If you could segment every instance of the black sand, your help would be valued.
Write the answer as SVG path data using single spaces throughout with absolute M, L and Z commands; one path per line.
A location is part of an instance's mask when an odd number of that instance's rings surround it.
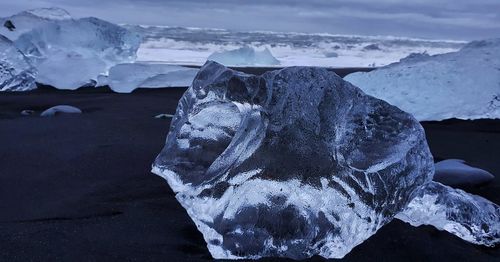
M 169 126 L 169 120 L 153 118 L 160 113 L 174 113 L 178 100 L 185 89 L 176 88 L 159 90 L 141 90 L 132 94 L 116 94 L 101 90 L 59 91 L 43 89 L 27 93 L 0 93 L 0 261 L 194 261 L 211 259 L 202 237 L 163 179 L 150 173 L 150 165 L 162 148 Z M 499 261 L 500 248 L 486 248 L 469 244 L 447 233 L 428 227 L 415 228 L 395 220 L 346 256 L 345 261 Z M 497 176 L 493 183 L 469 190 L 500 204 L 500 121 L 452 121 L 424 123 L 431 150 L 437 159 L 460 158 L 489 171 Z M 52 118 L 42 118 L 38 116 L 41 111 L 57 104 L 68 104 L 81 108 L 84 113 L 80 115 L 63 115 Z M 21 116 L 20 112 L 25 109 L 37 110 L 37 116 Z

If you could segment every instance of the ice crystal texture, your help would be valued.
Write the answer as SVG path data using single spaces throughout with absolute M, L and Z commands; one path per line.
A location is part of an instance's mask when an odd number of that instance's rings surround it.
M 31 60 L 38 70 L 37 82 L 53 86 L 60 89 L 75 89 L 96 81 L 99 74 L 106 74 L 109 68 L 117 64 L 135 60 L 136 52 L 140 43 L 140 37 L 136 34 L 129 31 L 117 25 L 95 18 L 83 18 L 76 20 L 58 20 L 43 25 L 21 35 L 15 42 L 16 46 Z
M 27 91 L 36 88 L 35 79 L 36 71 L 23 54 L 13 45 L 12 41 L 1 35 L 0 36 L 0 91 Z
M 165 178 L 178 199 L 203 235 L 209 250 L 214 258 L 256 258 L 274 256 L 300 259 L 318 255 L 328 258 L 341 258 L 404 210 L 402 217 L 416 209 L 420 214 L 415 219 L 433 217 L 434 213 L 419 207 L 418 199 L 429 194 L 447 200 L 452 189 L 439 191 L 431 190 L 432 186 L 444 187 L 431 181 L 434 170 L 433 160 L 428 148 L 422 127 L 411 115 L 383 101 L 364 94 L 361 90 L 323 68 L 305 67 L 294 67 L 268 72 L 260 76 L 249 75 L 234 71 L 214 62 L 208 62 L 202 68 L 180 101 L 163 149 L 153 164 L 153 172 Z M 444 218 L 464 227 L 451 232 L 470 241 L 469 234 L 465 237 L 459 233 L 477 222 L 475 217 L 450 217 Z M 458 197 L 464 206 L 480 203 L 495 208 L 494 204 L 482 199 L 469 200 L 464 193 Z M 498 216 L 491 216 L 480 221 L 490 225 L 498 222 Z M 446 209 L 451 207 L 447 203 L 435 206 Z M 476 207 L 476 216 L 483 212 L 482 207 Z M 477 237 L 483 226 L 471 234 Z M 430 224 L 447 229 L 437 222 Z M 477 243 L 492 244 L 486 241 Z

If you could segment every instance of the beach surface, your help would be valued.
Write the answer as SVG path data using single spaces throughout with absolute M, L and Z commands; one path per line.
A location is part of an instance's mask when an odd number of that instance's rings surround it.
M 115 94 L 105 88 L 64 91 L 43 88 L 29 93 L 0 93 L 0 261 L 205 261 L 212 260 L 203 238 L 164 180 L 150 172 L 151 164 L 163 146 L 171 120 L 153 118 L 160 113 L 173 114 L 185 88 L 137 90 L 131 94 Z M 500 248 L 488 248 L 470 244 L 452 235 L 427 226 L 416 228 L 395 219 L 346 256 L 343 261 L 491 261 L 500 259 Z M 437 160 L 455 158 L 464 159 L 472 165 L 487 170 L 496 176 L 491 184 L 465 190 L 500 204 L 500 120 L 484 120 L 472 121 L 449 120 L 440 122 L 423 122 L 431 151 Z M 76 106 L 82 110 L 83 114 L 63 115 L 48 118 L 38 116 L 45 109 L 61 104 Z M 35 114 L 28 116 L 21 115 L 21 110 L 34 110 Z M 265 259 L 265 261 L 287 261 L 284 259 Z M 311 261 L 323 261 L 321 257 L 313 257 Z

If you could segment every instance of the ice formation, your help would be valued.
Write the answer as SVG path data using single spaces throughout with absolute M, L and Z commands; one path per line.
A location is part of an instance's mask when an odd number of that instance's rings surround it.
M 216 52 L 210 55 L 206 60 L 211 60 L 223 64 L 227 66 L 241 66 L 274 65 L 279 65 L 280 63 L 271 53 L 266 47 L 263 51 L 259 51 L 252 47 L 248 46 L 245 46 L 234 50 L 230 50 L 221 52 Z
M 481 185 L 489 182 L 493 180 L 494 176 L 487 171 L 474 167 L 467 165 L 464 160 L 454 159 L 448 159 L 436 163 L 435 168 L 435 172 L 433 180 L 441 183 L 447 185 L 455 187 L 466 186 L 472 186 Z
M 255 258 L 274 256 L 302 259 L 315 255 L 331 258 L 341 258 L 396 216 L 412 224 L 429 223 L 472 242 L 491 245 L 499 241 L 499 226 L 498 206 L 484 199 L 451 189 L 431 181 L 434 171 L 434 164 L 425 139 L 423 128 L 412 116 L 385 102 L 367 95 L 357 88 L 326 69 L 309 67 L 294 67 L 268 72 L 260 76 L 249 75 L 228 69 L 214 62 L 208 62 L 200 70 L 191 86 L 181 98 L 163 149 L 154 162 L 152 172 L 165 178 L 180 202 L 201 232 L 213 257 L 222 259 Z M 436 209 L 426 210 L 421 199 L 431 198 Z M 453 203 L 459 203 L 464 209 L 454 210 Z
M 450 118 L 469 119 L 492 118 L 500 118 L 500 39 L 491 39 L 493 40 L 478 41 L 470 43 L 457 52 L 433 56 L 425 55 L 413 55 L 394 64 L 366 73 L 354 73 L 344 78 L 362 89 L 365 93 L 384 100 L 412 114 L 419 120 L 441 120 Z
M 121 27 L 96 18 L 84 18 L 76 20 L 69 19 L 54 21 L 35 28 L 19 37 L 15 42 L 16 46 L 31 60 L 38 70 L 37 82 L 61 89 L 76 89 L 94 82 L 98 75 L 107 73 L 108 69 L 115 64 L 133 61 L 140 43 L 140 36 Z
M 24 33 L 31 31 L 33 29 L 55 21 L 66 20 L 72 19 L 70 15 L 66 10 L 58 8 L 42 8 L 38 9 L 35 9 L 24 11 L 9 17 L 0 18 L 0 25 L 4 25 L 0 29 L 0 34 L 4 35 L 13 41 L 15 41 L 18 37 Z
M 36 70 L 22 53 L 13 45 L 12 41 L 1 35 L 0 36 L 0 91 L 25 91 L 37 88 L 36 87 L 35 78 L 36 74 Z
M 80 109 L 73 106 L 65 105 L 57 105 L 46 110 L 41 113 L 40 116 L 44 117 L 48 117 L 55 116 L 58 114 L 64 113 L 67 114 L 81 114 L 82 112 Z
M 123 64 L 119 64 L 111 68 L 108 77 L 100 76 L 98 85 L 108 85 L 113 91 L 121 93 L 129 93 L 138 88 L 153 88 L 176 87 L 186 87 L 191 84 L 198 70 L 199 69 L 172 65 L 158 64 L 130 63 Z

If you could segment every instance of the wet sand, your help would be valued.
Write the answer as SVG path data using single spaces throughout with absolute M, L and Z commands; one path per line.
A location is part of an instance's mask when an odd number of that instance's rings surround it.
M 202 237 L 164 180 L 150 173 L 151 164 L 163 145 L 170 124 L 169 119 L 154 119 L 155 114 L 173 113 L 185 88 L 142 90 L 129 94 L 115 94 L 106 89 L 89 89 L 74 91 L 60 91 L 43 88 L 32 92 L 22 93 L 0 93 L 0 261 L 207 261 L 211 259 Z M 491 261 L 500 259 L 500 249 L 482 247 L 469 244 L 449 234 L 426 226 L 416 228 L 395 220 L 346 256 L 344 261 Z M 479 188 L 466 189 L 500 204 L 500 120 L 465 121 L 450 120 L 442 122 L 423 122 L 431 150 L 436 159 L 461 158 L 496 175 L 494 182 Z M 78 107 L 84 112 L 80 115 L 62 115 L 52 118 L 43 118 L 38 116 L 41 111 L 57 104 L 66 104 Z M 36 110 L 36 115 L 23 116 L 19 113 L 25 109 Z M 264 261 L 286 261 L 283 259 L 268 259 Z M 323 261 L 318 256 L 311 261 Z

